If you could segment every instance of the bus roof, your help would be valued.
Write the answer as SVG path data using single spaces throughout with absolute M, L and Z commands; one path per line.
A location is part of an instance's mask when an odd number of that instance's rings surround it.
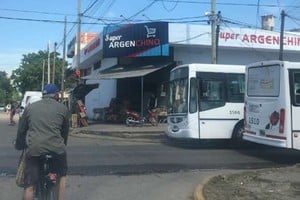
M 281 61 L 279 60 L 269 60 L 267 61 L 262 61 L 248 64 L 246 67 L 248 68 L 251 67 L 268 66 L 269 65 L 281 65 L 285 67 L 286 68 L 298 68 L 299 70 L 300 66 L 300 62 Z
M 188 67 L 193 71 L 213 72 L 238 73 L 244 73 L 245 71 L 245 65 L 239 65 L 221 64 L 207 64 L 193 63 L 191 64 L 186 64 L 180 65 L 172 69 L 171 71 L 173 71 L 179 68 Z

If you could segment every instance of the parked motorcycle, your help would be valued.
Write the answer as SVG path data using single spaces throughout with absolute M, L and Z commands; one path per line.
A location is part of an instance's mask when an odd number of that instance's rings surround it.
M 134 111 L 127 111 L 126 114 L 127 114 L 126 123 L 127 126 L 143 126 L 144 124 L 149 122 L 152 126 L 157 126 L 158 124 L 155 114 L 155 112 L 149 109 L 147 110 L 148 114 L 146 117 L 141 117 L 140 114 Z

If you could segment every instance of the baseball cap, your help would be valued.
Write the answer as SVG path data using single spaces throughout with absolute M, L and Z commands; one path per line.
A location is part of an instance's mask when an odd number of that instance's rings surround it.
M 59 91 L 58 87 L 54 84 L 46 84 L 44 87 L 43 91 L 43 95 L 51 94 L 55 94 L 55 93 L 59 92 Z

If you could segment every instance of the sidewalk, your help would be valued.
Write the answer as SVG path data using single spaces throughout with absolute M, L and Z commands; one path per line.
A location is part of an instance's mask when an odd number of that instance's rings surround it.
M 241 173 L 218 175 L 220 176 L 211 177 L 205 181 L 196 186 L 194 193 L 194 200 L 250 200 L 254 199 L 261 200 L 298 200 L 300 197 L 300 164 L 291 167 L 281 168 L 275 168 L 252 170 L 246 170 Z M 70 135 L 77 137 L 98 137 L 102 139 L 126 140 L 131 141 L 150 142 L 159 141 L 165 137 L 165 131 L 167 127 L 167 124 L 160 124 L 157 126 L 152 126 L 147 124 L 141 127 L 128 127 L 124 124 L 90 124 L 90 126 L 71 129 Z
M 203 183 L 197 186 L 194 195 L 194 200 L 254 200 L 252 199 L 261 200 L 296 200 L 300 199 L 300 164 L 289 167 L 275 168 L 251 170 L 247 170 L 243 172 L 239 173 L 227 174 L 212 177 Z
M 113 139 L 117 140 L 124 139 L 144 141 L 148 141 L 149 142 L 152 140 L 157 139 L 161 139 L 165 137 L 165 131 L 167 127 L 167 124 L 163 123 L 156 125 L 158 126 L 153 126 L 149 124 L 145 124 L 142 126 L 133 126 L 129 127 L 124 124 L 108 124 L 90 123 L 88 127 L 71 128 L 70 135 L 77 137 L 97 137 L 105 139 Z

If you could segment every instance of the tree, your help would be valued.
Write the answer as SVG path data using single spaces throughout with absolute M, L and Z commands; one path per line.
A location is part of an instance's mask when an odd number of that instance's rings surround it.
M 48 76 L 48 51 L 43 51 L 41 50 L 37 53 L 31 53 L 24 55 L 20 65 L 18 69 L 14 70 L 12 73 L 12 77 L 14 86 L 18 88 L 23 95 L 26 91 L 42 91 L 42 86 L 48 82 L 47 78 Z M 62 58 L 57 57 L 61 54 L 55 52 L 55 77 L 54 81 L 56 85 L 60 88 L 62 79 L 61 75 L 62 69 Z M 52 80 L 53 72 L 53 68 L 54 52 L 50 53 L 50 83 Z M 44 69 L 44 83 L 43 80 L 43 62 L 45 62 Z M 66 65 L 64 68 L 69 64 L 65 61 Z M 64 83 L 67 85 L 69 84 Z
M 11 101 L 17 101 L 19 100 L 18 97 L 16 90 L 12 87 L 10 83 L 10 79 L 7 77 L 7 73 L 4 71 L 0 71 L 0 103 L 2 104 L 6 104 L 10 102 Z

